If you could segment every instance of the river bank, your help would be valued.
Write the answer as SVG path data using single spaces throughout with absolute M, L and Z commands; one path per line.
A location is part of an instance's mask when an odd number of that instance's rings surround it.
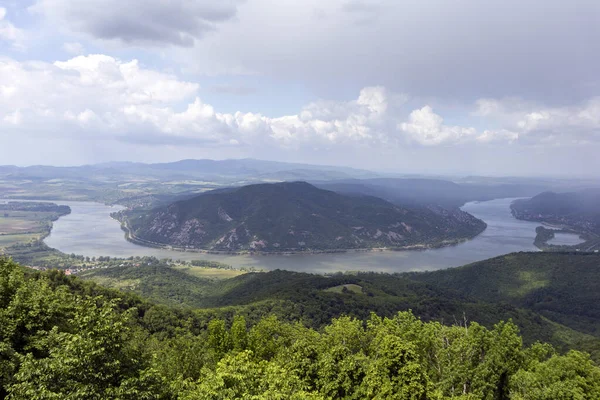
M 481 231 L 471 236 L 454 240 L 447 240 L 432 244 L 423 244 L 393 247 L 367 248 L 331 249 L 319 250 L 309 249 L 302 251 L 271 251 L 267 252 L 263 251 L 244 250 L 236 251 L 226 251 L 173 246 L 149 241 L 140 238 L 135 236 L 126 221 L 121 221 L 111 213 L 111 218 L 120 223 L 120 227 L 124 231 L 126 240 L 137 245 L 170 251 L 176 251 L 206 254 L 236 256 L 242 256 L 246 255 L 255 256 L 276 256 L 330 254 L 351 253 L 360 253 L 393 251 L 413 251 L 433 249 L 458 245 L 474 238 L 481 234 L 487 227 L 487 223 Z
M 535 229 L 539 224 L 517 220 L 511 215 L 509 206 L 513 199 L 499 199 L 491 201 L 467 203 L 462 209 L 487 223 L 487 229 L 476 237 L 456 245 L 430 249 L 389 251 L 370 251 L 318 254 L 288 254 L 261 256 L 250 254 L 237 255 L 200 253 L 153 248 L 138 245 L 126 240 L 119 223 L 111 218 L 110 214 L 124 208 L 119 206 L 110 207 L 103 204 L 86 202 L 63 202 L 71 207 L 73 213 L 58 220 L 55 224 L 50 236 L 45 239 L 46 244 L 67 254 L 81 254 L 87 256 L 106 256 L 124 258 L 132 256 L 153 256 L 160 259 L 169 258 L 176 260 L 203 260 L 220 262 L 238 268 L 254 268 L 264 270 L 284 269 L 288 270 L 321 273 L 330 273 L 340 271 L 362 271 L 397 272 L 443 269 L 458 266 L 508 253 L 522 251 L 539 251 L 533 244 L 535 236 Z

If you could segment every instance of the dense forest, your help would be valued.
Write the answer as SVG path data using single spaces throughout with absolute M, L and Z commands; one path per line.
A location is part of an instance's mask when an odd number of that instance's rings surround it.
M 596 399 L 600 397 L 600 368 L 584 353 L 574 350 L 560 355 L 551 345 L 540 343 L 524 346 L 516 325 L 509 321 L 497 323 L 489 329 L 475 322 L 461 322 L 451 325 L 423 321 L 406 310 L 386 319 L 373 314 L 365 320 L 348 317 L 337 318 L 316 329 L 267 315 L 251 323 L 238 314 L 230 320 L 208 318 L 202 312 L 153 304 L 129 293 L 119 292 L 54 271 L 42 273 L 25 270 L 10 260 L 0 260 L 0 397 L 14 399 L 329 399 L 337 398 L 456 399 Z
M 235 314 L 244 315 L 249 323 L 256 323 L 264 315 L 273 314 L 288 322 L 300 321 L 307 326 L 320 329 L 334 318 L 348 315 L 365 321 L 372 311 L 383 317 L 392 317 L 399 311 L 412 310 L 414 314 L 425 321 L 437 321 L 452 323 L 465 319 L 475 321 L 489 328 L 500 321 L 511 319 L 519 328 L 524 341 L 529 344 L 539 341 L 549 342 L 560 350 L 577 349 L 590 352 L 596 361 L 600 361 L 600 293 L 594 287 L 600 279 L 600 254 L 534 252 L 509 254 L 462 267 L 426 273 L 386 274 L 369 272 L 339 273 L 327 276 L 279 270 L 247 274 L 216 280 L 197 274 L 193 268 L 172 266 L 164 260 L 145 258 L 142 265 L 119 268 L 105 268 L 82 272 L 79 277 L 136 294 L 160 304 L 198 309 L 209 317 L 226 318 L 229 322 Z

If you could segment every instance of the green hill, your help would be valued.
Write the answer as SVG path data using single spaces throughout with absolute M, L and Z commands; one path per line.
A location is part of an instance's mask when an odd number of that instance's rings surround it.
M 451 289 L 459 293 L 488 302 L 509 304 L 521 308 L 526 308 L 574 329 L 589 333 L 600 337 L 600 291 L 597 286 L 600 281 L 600 254 L 594 253 L 516 253 L 498 257 L 457 268 L 409 275 L 411 279 L 440 288 Z
M 245 187 L 211 192 L 150 211 L 135 210 L 121 212 L 118 216 L 124 223 L 131 239 L 141 244 L 223 251 L 252 251 L 271 252 L 294 251 L 322 251 L 382 247 L 398 248 L 412 246 L 421 247 L 436 246 L 453 243 L 475 236 L 485 228 L 485 223 L 460 210 L 446 210 L 438 207 L 424 208 L 404 208 L 375 197 L 363 196 L 348 196 L 317 188 L 304 182 L 250 185 Z
M 178 305 L 203 310 L 210 315 L 229 317 L 235 313 L 242 314 L 250 321 L 256 321 L 266 314 L 274 314 L 287 321 L 302 321 L 305 325 L 318 328 L 339 316 L 348 315 L 364 320 L 373 312 L 383 316 L 391 316 L 400 311 L 411 310 L 423 320 L 450 323 L 467 320 L 476 321 L 489 327 L 500 321 L 512 319 L 520 329 L 526 342 L 532 343 L 538 340 L 549 342 L 561 349 L 577 348 L 592 352 L 595 358 L 600 359 L 600 321 L 591 317 L 600 313 L 600 296 L 593 287 L 599 273 L 598 261 L 600 257 L 543 253 L 518 253 L 465 267 L 435 272 L 396 275 L 372 273 L 338 274 L 326 276 L 278 270 L 264 273 L 249 273 L 234 278 L 219 280 L 203 279 L 157 263 L 151 266 L 103 269 L 86 272 L 82 277 L 138 293 L 157 302 L 173 306 Z M 571 276 L 559 283 L 563 289 L 555 303 L 562 308 L 562 313 L 544 308 L 549 300 L 542 296 L 533 296 L 533 289 L 541 287 L 540 281 L 547 282 L 546 276 L 557 275 L 561 267 L 571 275 L 576 271 L 587 271 L 580 281 Z M 517 301 L 505 293 L 521 294 L 528 301 Z M 569 296 L 576 300 L 562 303 L 563 299 Z

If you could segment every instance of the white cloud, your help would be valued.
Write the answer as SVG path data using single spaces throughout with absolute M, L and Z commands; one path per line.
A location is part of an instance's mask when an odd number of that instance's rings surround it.
M 165 103 L 179 101 L 192 95 L 199 89 L 198 84 L 180 81 L 174 76 L 147 69 L 141 68 L 138 61 L 122 62 L 112 57 L 104 55 L 90 55 L 88 56 L 79 56 L 64 62 L 55 62 L 53 65 L 64 71 L 73 72 L 74 85 L 93 88 L 104 88 L 113 94 L 119 97 L 121 101 L 127 104 L 148 103 Z
M 6 124 L 11 123 L 7 129 L 20 129 L 20 133 L 43 135 L 71 136 L 83 134 L 98 138 L 144 134 L 141 126 L 146 122 L 141 119 L 131 121 L 125 111 L 130 107 L 144 107 L 159 110 L 194 97 L 199 87 L 196 83 L 182 81 L 172 75 L 144 68 L 135 60 L 126 62 L 104 55 L 78 56 L 63 62 L 48 63 L 38 62 L 20 62 L 10 59 L 0 59 L 0 115 Z M 8 134 L 16 135 L 18 132 L 8 130 Z
M 496 142 L 498 141 L 503 142 L 513 143 L 519 139 L 519 133 L 511 131 L 504 129 L 498 130 L 486 130 L 481 134 L 476 137 L 476 140 L 483 143 Z
M 353 143 L 381 144 L 389 142 L 396 134 L 394 128 L 400 108 L 406 100 L 406 96 L 391 94 L 382 87 L 368 87 L 363 89 L 356 100 L 344 102 L 317 101 L 302 108 L 298 114 L 275 117 L 243 112 L 221 113 L 197 97 L 198 84 L 181 80 L 174 76 L 142 67 L 136 60 L 125 62 L 106 55 L 79 56 L 52 64 L 36 62 L 23 63 L 8 59 L 0 60 L 0 111 L 7 116 L 4 122 L 14 121 L 17 110 L 22 119 L 21 129 L 36 132 L 60 132 L 65 135 L 85 134 L 100 137 L 116 137 L 128 141 L 151 141 L 156 144 L 179 140 L 201 144 L 253 146 L 267 145 L 289 147 L 314 146 Z M 187 105 L 181 111 L 179 105 L 187 101 Z
M 400 130 L 408 134 L 412 139 L 421 144 L 426 145 L 437 145 L 452 142 L 456 142 L 466 138 L 470 138 L 476 136 L 476 130 L 473 128 L 466 128 L 458 126 L 447 126 L 443 124 L 443 119 L 440 115 L 435 114 L 430 106 L 424 106 L 423 108 L 415 110 L 410 114 L 408 122 L 402 123 L 398 126 Z
M 501 136 L 518 138 L 527 142 L 534 143 L 540 141 L 546 142 L 551 141 L 555 144 L 563 144 L 585 142 L 600 141 L 600 97 L 594 97 L 579 104 L 560 107 L 550 107 L 513 98 L 497 100 L 491 99 L 482 99 L 477 102 L 474 115 L 484 117 L 505 129 L 496 133 Z
M 380 86 L 362 88 L 356 99 L 349 101 L 315 101 L 303 107 L 295 114 L 276 117 L 247 112 L 222 113 L 198 97 L 199 84 L 181 79 L 174 75 L 146 68 L 136 60 L 124 61 L 105 55 L 95 54 L 52 63 L 34 62 L 20 62 L 10 59 L 0 59 L 0 127 L 9 135 L 56 135 L 101 140 L 108 138 L 134 143 L 234 147 L 249 149 L 273 148 L 296 149 L 322 149 L 347 146 L 363 149 L 401 148 L 408 142 L 414 146 L 431 147 L 456 144 L 549 143 L 559 140 L 566 143 L 600 142 L 600 99 L 596 98 L 577 106 L 554 108 L 540 107 L 517 100 L 481 99 L 475 105 L 472 116 L 483 129 L 466 126 L 448 125 L 428 104 L 409 113 L 407 109 L 408 96 L 394 93 Z
M 24 48 L 24 40 L 25 36 L 22 30 L 19 29 L 6 19 L 7 13 L 6 8 L 0 7 L 0 41 L 5 41 L 10 43 L 13 48 L 21 50 Z

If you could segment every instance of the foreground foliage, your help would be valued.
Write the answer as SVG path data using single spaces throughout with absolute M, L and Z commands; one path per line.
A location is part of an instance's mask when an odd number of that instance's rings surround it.
M 0 260 L 0 397 L 14 399 L 330 399 L 390 398 L 395 399 L 600 399 L 600 370 L 584 352 L 572 351 L 560 356 L 549 344 L 536 344 L 525 348 L 513 322 L 502 322 L 489 329 L 475 323 L 446 326 L 437 322 L 423 322 L 410 312 L 401 312 L 389 319 L 373 315 L 365 321 L 342 316 L 318 330 L 266 316 L 250 327 L 241 315 L 228 323 L 220 319 L 203 319 L 202 314 L 150 304 L 130 294 L 117 292 L 69 278 L 58 272 L 30 273 L 8 260 Z

